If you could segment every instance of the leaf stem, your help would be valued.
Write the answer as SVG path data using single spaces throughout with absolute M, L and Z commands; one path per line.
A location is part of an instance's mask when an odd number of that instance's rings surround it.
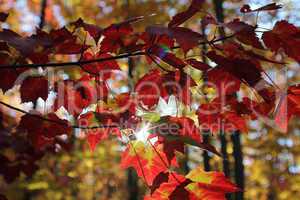
M 143 167 L 139 156 L 134 146 L 130 140 L 130 139 L 131 138 L 127 137 L 128 138 L 128 142 L 130 146 L 131 146 L 134 151 L 136 157 L 138 161 L 138 163 L 142 173 L 142 175 L 148 188 L 151 189 L 150 186 L 147 181 L 144 170 L 143 171 Z
M 170 171 L 170 167 L 169 166 L 166 162 L 162 157 L 161 155 L 155 147 L 148 138 L 147 140 L 148 142 L 156 153 L 166 168 L 170 173 L 173 178 L 180 184 L 181 184 L 181 181 L 178 180 L 176 176 L 175 176 L 173 172 Z
M 149 54 L 147 54 L 147 55 L 158 67 L 164 71 L 168 72 L 172 72 L 168 70 L 161 66 L 155 59 L 156 58 L 154 58 Z

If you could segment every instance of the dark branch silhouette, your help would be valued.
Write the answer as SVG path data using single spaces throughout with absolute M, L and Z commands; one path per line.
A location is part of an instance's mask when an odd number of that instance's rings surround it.
M 24 114 L 27 114 L 32 116 L 33 117 L 46 121 L 58 124 L 59 125 L 60 125 L 77 129 L 90 129 L 107 128 L 115 128 L 120 126 L 114 125 L 103 125 L 87 127 L 74 125 L 69 125 L 65 123 L 58 121 L 47 118 L 44 117 L 36 114 L 31 113 L 26 111 L 10 105 L 1 101 L 0 100 L 0 104 L 5 106 L 11 109 L 15 110 Z
M 50 68 L 59 67 L 71 67 L 78 66 L 86 64 L 101 62 L 113 60 L 117 60 L 131 57 L 140 56 L 144 56 L 148 54 L 150 54 L 149 53 L 142 51 L 137 51 L 139 52 L 127 53 L 115 56 L 104 58 L 85 60 L 76 61 L 70 62 L 65 62 L 55 63 L 57 62 L 44 63 L 36 64 L 38 63 L 28 64 L 24 64 L 4 65 L 0 65 L 1 70 L 2 69 L 8 69 L 27 68 L 31 68 L 46 67 Z M 210 44 L 226 40 L 227 39 L 231 38 L 235 35 L 230 35 L 228 36 L 219 38 L 211 41 L 203 42 L 199 43 L 199 45 Z M 178 49 L 181 47 L 177 46 L 176 46 L 171 49 Z

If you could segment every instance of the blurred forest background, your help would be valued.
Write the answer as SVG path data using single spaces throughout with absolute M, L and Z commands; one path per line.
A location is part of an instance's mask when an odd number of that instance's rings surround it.
M 78 132 L 73 150 L 69 152 L 59 152 L 54 155 L 45 156 L 39 163 L 40 168 L 34 176 L 30 178 L 21 177 L 12 184 L 7 184 L 0 176 L 0 193 L 4 193 L 12 200 L 26 199 L 39 200 L 91 200 L 95 199 L 100 200 L 127 200 L 141 199 L 146 190 L 144 184 L 130 171 L 121 170 L 119 166 L 121 148 L 117 141 L 109 140 L 105 141 L 98 145 L 94 153 L 90 152 L 87 142 L 82 134 Z M 42 27 L 47 30 L 61 27 L 80 18 L 91 24 L 96 24 L 103 27 L 137 16 L 149 16 L 144 20 L 135 24 L 134 28 L 142 30 L 149 25 L 160 24 L 166 24 L 173 15 L 190 4 L 188 0 L 15 0 L 0 0 L 0 12 L 9 12 L 10 16 L 6 23 L 2 23 L 2 28 L 9 28 L 19 33 L 26 35 L 34 33 L 37 27 Z M 241 144 L 243 155 L 243 164 L 245 175 L 245 199 L 258 200 L 295 200 L 300 198 L 300 126 L 299 121 L 293 120 L 287 135 L 275 131 L 260 122 L 251 124 L 250 132 L 246 135 L 241 135 Z M 236 161 L 234 159 L 234 137 L 227 135 L 224 137 L 213 141 L 220 150 L 221 140 L 226 141 L 227 159 L 218 158 L 196 149 L 190 148 L 187 164 L 189 168 L 202 163 L 206 170 L 225 170 L 228 176 L 235 182 Z M 254 22 L 255 18 L 254 14 L 244 15 L 240 12 L 240 7 L 245 3 L 255 8 L 272 2 L 265 0 L 217 0 L 206 0 L 206 11 L 218 16 L 219 20 L 229 21 L 236 17 L 248 18 Z M 285 19 L 294 24 L 300 25 L 300 5 L 298 0 L 281 0 L 276 2 L 283 5 L 283 10 L 268 12 L 260 15 L 258 24 L 262 24 L 266 28 L 271 28 L 277 20 Z M 20 105 L 19 94 L 11 90 L 5 97 L 0 91 L 0 99 L 18 107 L 28 108 L 33 105 Z M 200 23 L 200 18 L 196 16 L 185 25 L 196 30 L 205 33 Z M 143 73 L 147 67 L 147 62 L 134 61 L 134 73 Z M 10 110 L 6 112 L 12 117 L 8 119 L 13 121 L 19 118 L 20 113 Z M 291 81 L 299 80 L 299 73 L 293 72 L 287 73 Z M 122 66 L 124 70 L 128 69 L 128 61 L 122 61 Z M 128 87 L 126 82 L 121 83 L 114 88 Z M 13 152 L 4 152 L 8 155 L 13 156 Z M 70 71 L 68 75 L 73 76 L 77 75 Z M 299 69 L 299 65 L 290 70 Z M 224 169 L 224 162 L 227 168 Z

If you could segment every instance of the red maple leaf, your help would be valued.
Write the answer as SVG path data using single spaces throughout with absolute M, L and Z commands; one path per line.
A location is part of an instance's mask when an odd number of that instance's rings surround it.
M 108 52 L 112 53 L 116 53 L 123 47 L 129 46 L 129 45 L 126 40 L 127 38 L 125 37 L 130 37 L 130 35 L 133 31 L 133 28 L 132 28 L 130 23 L 128 22 L 125 22 L 117 24 L 112 24 L 112 25 L 104 29 L 103 32 L 104 39 L 101 42 L 101 52 L 105 53 Z M 133 41 L 130 42 L 130 45 L 132 45 Z M 136 38 L 133 40 L 136 41 Z
M 70 126 L 69 125 L 68 121 L 58 118 L 56 114 L 54 113 L 50 113 L 44 116 L 43 117 L 40 113 L 34 112 L 30 113 L 23 116 L 22 117 L 19 126 L 20 129 L 27 131 L 27 136 L 37 150 L 42 150 L 57 143 L 56 136 L 64 135 L 64 134 L 68 135 L 70 134 L 72 130 Z M 42 119 L 42 118 L 42 117 L 47 119 L 48 120 Z
M 181 27 L 168 27 L 154 26 L 150 26 L 146 28 L 147 33 L 148 33 L 152 35 L 159 35 L 157 36 L 163 35 L 167 35 L 168 37 L 176 39 L 176 41 L 180 46 L 181 49 L 186 53 L 191 49 L 197 46 L 200 39 L 204 38 L 203 37 L 200 33 L 195 32 L 187 28 Z
M 189 19 L 193 16 L 201 9 L 202 5 L 204 2 L 204 0 L 193 0 L 187 10 L 184 11 L 179 13 L 174 16 L 173 17 L 171 21 L 169 22 L 168 27 L 176 27 L 180 25 Z
M 232 108 L 235 108 L 236 104 L 227 100 L 226 101 L 227 103 L 225 104 L 220 101 L 220 99 L 216 98 L 211 101 L 211 102 L 203 104 L 200 105 L 197 111 L 199 123 L 202 130 L 204 131 L 208 131 L 214 134 L 215 133 L 219 133 L 220 131 L 231 132 L 238 130 L 242 131 L 243 132 L 248 132 L 247 124 L 246 122 L 247 116 L 246 114 L 245 116 L 243 112 L 238 113 L 238 112 Z
M 67 80 L 56 82 L 55 89 L 57 93 L 56 100 L 53 108 L 58 109 L 63 106 L 70 114 L 77 116 L 81 113 L 83 109 L 89 106 L 90 104 L 95 103 L 99 100 L 107 101 L 108 89 L 105 82 L 100 81 L 90 77 L 91 76 L 84 76 L 79 79 L 75 81 L 73 80 Z
M 98 143 L 105 139 L 107 139 L 109 135 L 108 134 L 108 130 L 104 130 L 102 131 L 96 131 L 98 132 L 92 131 L 88 131 L 87 134 L 87 139 L 91 152 L 94 152 Z
M 78 120 L 77 121 L 80 127 L 83 127 L 82 131 L 86 133 L 87 141 L 89 145 L 90 151 L 94 152 L 98 143 L 105 139 L 106 139 L 111 135 L 109 134 L 120 136 L 119 130 L 116 128 L 110 128 L 109 126 L 114 125 L 112 124 L 117 125 L 119 119 L 115 116 L 112 114 L 107 113 L 92 112 L 90 111 L 79 116 Z
M 121 113 L 122 112 L 129 112 L 127 113 L 131 116 L 135 116 L 136 110 L 136 103 L 134 99 L 130 94 L 131 93 L 121 93 L 115 97 L 116 102 L 118 105 Z
M 195 59 L 190 59 L 186 60 L 187 63 L 192 66 L 192 67 L 204 72 L 209 71 L 207 70 L 212 69 L 210 68 L 212 67 L 207 64 L 202 62 Z
M 221 69 L 228 72 L 234 76 L 241 81 L 245 83 L 251 87 L 255 87 L 259 82 L 263 80 L 262 75 L 261 76 L 262 69 L 250 60 L 242 58 L 236 58 L 226 57 L 219 55 L 214 51 L 207 52 L 207 56 L 213 61 L 219 65 L 212 70 L 214 70 Z
M 174 47 L 174 39 L 170 37 L 167 33 L 160 33 L 162 32 L 156 33 L 157 32 L 152 33 L 151 26 L 150 26 L 146 28 L 146 32 L 144 32 L 139 36 L 141 40 L 145 42 L 143 45 L 143 49 L 148 50 L 152 48 L 153 48 L 153 46 L 165 47 L 170 48 Z
M 192 95 L 190 89 L 190 88 L 195 86 L 197 85 L 193 79 L 186 73 L 182 70 L 178 70 L 170 72 L 169 72 L 163 75 L 163 85 L 162 85 L 164 89 L 161 93 L 163 98 L 167 99 L 170 95 L 174 95 L 175 96 L 182 102 L 186 105 L 190 105 L 192 100 Z
M 173 67 L 177 69 L 181 69 L 185 67 L 186 65 L 187 64 L 174 54 L 172 53 L 167 49 L 162 46 L 163 47 L 155 45 L 149 49 L 149 53 L 155 56 L 166 63 Z
M 250 45 L 256 48 L 263 49 L 263 47 L 260 41 L 255 32 L 255 27 L 252 26 L 246 23 L 239 20 L 240 19 L 236 19 L 224 25 L 231 30 L 235 33 L 235 37 L 241 42 L 245 44 Z
M 280 101 L 276 109 L 275 114 L 275 122 L 277 125 L 281 130 L 282 131 L 286 133 L 288 130 L 288 123 L 292 116 L 300 116 L 300 87 L 299 85 L 289 86 L 287 93 L 281 95 Z
M 21 98 L 22 102 L 31 102 L 35 103 L 39 97 L 46 101 L 48 96 L 48 82 L 45 78 L 45 77 L 40 76 L 38 77 L 29 77 L 25 79 L 22 83 L 20 88 Z
M 149 195 L 144 197 L 144 200 L 194 200 L 201 199 L 194 193 L 196 192 L 192 190 L 191 184 L 194 184 L 191 180 L 183 176 L 173 172 L 171 172 L 165 174 L 163 179 L 160 183 L 159 187 L 156 187 L 154 191 Z M 207 198 L 207 200 L 217 200 L 214 198 Z
M 62 29 L 52 30 L 48 33 L 44 31 L 38 29 L 36 34 L 27 37 L 23 37 L 11 30 L 3 29 L 0 33 L 0 40 L 7 42 L 7 44 L 13 47 L 20 52 L 23 57 L 28 58 L 35 63 L 45 63 L 49 61 L 48 57 L 51 53 L 60 54 L 78 54 L 82 52 L 82 50 L 86 50 L 89 46 L 77 43 L 77 37 L 70 32 L 70 31 L 65 28 L 60 28 Z
M 11 69 L 1 69 L 0 72 L 2 76 L 0 80 L 0 87 L 4 93 L 8 90 L 12 88 L 13 87 L 18 76 L 15 71 L 14 71 Z
M 282 21 L 277 22 L 271 31 L 264 32 L 262 38 L 266 46 L 272 50 L 273 51 L 277 52 L 281 49 L 283 49 L 286 54 L 290 57 L 295 59 L 295 60 L 299 62 L 300 61 L 300 57 L 298 52 L 300 51 L 300 45 L 299 36 L 300 32 L 298 28 L 292 24 L 288 23 L 288 22 L 284 20 Z
M 116 60 L 109 60 L 105 61 L 97 62 L 82 65 L 82 68 L 89 73 L 90 73 L 93 75 L 99 76 L 102 80 L 105 80 L 111 77 L 113 70 L 120 70 L 118 63 L 117 64 Z M 85 52 L 83 56 L 83 60 L 99 59 L 103 58 L 103 59 L 112 57 L 113 56 L 107 53 L 98 53 L 97 55 L 93 55 L 93 54 L 89 52 Z
M 96 25 L 87 23 L 85 22 L 80 18 L 74 22 L 71 23 L 71 25 L 73 25 L 77 28 L 81 27 L 91 35 L 94 39 L 96 43 L 96 45 L 101 36 L 103 31 L 103 29 Z
M 54 53 L 59 54 L 78 54 L 87 49 L 89 46 L 82 44 L 77 43 L 77 37 L 70 32 L 67 28 L 64 27 L 56 30 L 51 30 L 49 34 L 48 33 L 48 38 L 49 38 L 51 42 L 50 44 L 54 50 Z
M 172 166 L 178 167 L 178 164 L 175 155 L 176 152 L 184 153 L 185 150 L 184 145 L 186 144 L 196 146 L 202 149 L 213 153 L 217 155 L 221 155 L 213 146 L 208 143 L 204 143 L 202 140 L 202 136 L 198 128 L 195 124 L 193 120 L 187 117 L 178 117 L 166 116 L 161 118 L 157 127 L 155 133 L 150 135 L 150 138 L 158 137 L 157 144 L 163 144 L 163 150 Z
M 133 142 L 129 142 L 131 143 L 127 146 L 127 149 L 123 152 L 122 156 L 121 165 L 122 168 L 134 167 L 138 175 L 138 176 L 143 178 L 147 185 L 152 185 L 154 180 L 161 172 L 165 172 L 167 169 L 168 161 L 165 154 L 163 153 L 161 145 L 152 146 L 150 145 L 145 145 L 144 143 L 137 141 Z
M 172 135 L 177 135 L 191 138 L 194 141 L 200 143 L 202 142 L 202 137 L 200 133 L 193 120 L 187 117 L 176 117 L 168 116 L 166 120 L 169 122 L 167 123 L 173 124 L 171 123 L 178 125 L 178 129 L 177 132 L 172 133 Z
M 246 97 L 244 97 L 242 101 L 242 104 L 248 108 L 248 113 L 252 120 L 254 120 L 258 118 L 258 116 L 262 116 L 267 117 L 273 109 L 274 105 L 266 102 L 257 102 L 250 99 Z
M 227 193 L 231 193 L 239 191 L 239 188 L 228 180 L 225 176 L 224 173 L 216 172 L 205 172 L 199 167 L 194 169 L 185 177 L 187 178 L 192 182 L 184 188 L 192 193 L 198 198 L 196 199 L 218 200 L 226 200 L 225 195 Z
M 170 173 L 166 173 L 167 179 L 160 183 L 159 187 L 156 187 L 154 191 L 149 195 L 144 197 L 144 200 L 166 200 L 173 199 L 171 200 L 182 199 L 191 200 L 194 198 L 190 198 L 193 194 L 188 192 L 185 188 L 185 187 L 190 181 L 186 179 L 185 178 L 184 176 L 171 172 Z
M 241 81 L 231 74 L 223 69 L 219 68 L 213 68 L 213 69 L 207 72 L 208 82 L 210 87 L 215 87 L 219 96 L 219 97 L 223 97 L 225 95 L 230 95 L 236 93 L 240 88 Z
M 136 84 L 134 89 L 138 96 L 137 97 L 138 102 L 140 102 L 144 105 L 148 107 L 148 109 L 152 109 L 158 102 L 159 98 L 161 95 L 161 89 L 162 79 L 161 74 L 159 70 L 152 70 L 142 77 Z
M 187 105 L 191 104 L 191 93 L 189 89 L 191 87 L 196 86 L 196 84 L 192 78 L 182 70 L 177 70 L 174 72 L 169 72 L 165 74 L 161 74 L 159 70 L 152 70 L 138 81 L 136 85 L 135 90 L 138 94 L 138 102 L 141 102 L 149 108 L 147 109 L 152 109 L 157 104 L 160 97 L 167 99 L 170 95 L 174 95 L 181 101 Z

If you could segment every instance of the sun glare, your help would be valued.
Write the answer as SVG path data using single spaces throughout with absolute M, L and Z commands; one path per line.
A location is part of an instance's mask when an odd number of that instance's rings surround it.
M 150 134 L 149 129 L 150 131 L 150 123 L 146 123 L 146 124 L 140 126 L 135 132 L 136 139 L 140 141 L 145 142 L 147 141 L 148 137 Z

